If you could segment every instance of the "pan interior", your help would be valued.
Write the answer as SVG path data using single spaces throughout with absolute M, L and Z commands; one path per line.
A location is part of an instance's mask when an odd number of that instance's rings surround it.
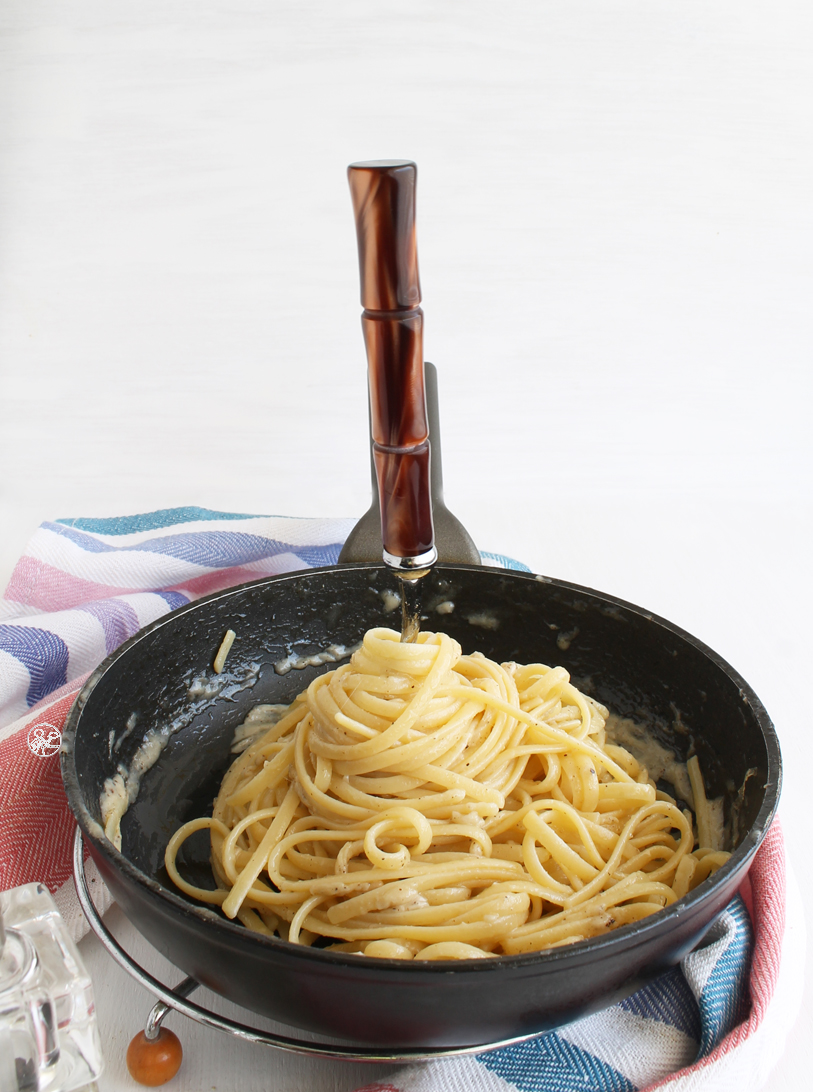
M 122 854 L 142 872 L 179 895 L 166 876 L 162 857 L 169 837 L 188 819 L 209 814 L 222 777 L 234 757 L 230 750 L 235 730 L 257 703 L 288 703 L 332 663 L 304 666 L 300 662 L 328 650 L 340 657 L 356 645 L 370 626 L 398 626 L 401 617 L 393 606 L 396 581 L 383 567 L 363 566 L 306 572 L 246 586 L 194 604 L 135 637 L 102 673 L 83 709 L 75 743 L 75 771 L 84 806 L 100 822 L 100 786 L 121 767 L 129 769 L 147 733 L 165 733 L 169 738 L 157 762 L 142 777 L 139 793 L 122 821 Z M 424 629 L 442 630 L 459 641 L 465 654 L 478 650 L 497 661 L 539 662 L 566 667 L 575 684 L 619 715 L 636 721 L 683 759 L 698 753 L 710 796 L 723 796 L 735 845 L 756 821 L 769 777 L 764 710 L 739 677 L 708 649 L 662 620 L 587 589 L 502 571 L 440 566 L 430 575 L 424 595 Z M 212 887 L 207 832 L 189 838 L 178 861 L 183 872 L 198 886 Z M 227 628 L 238 634 L 222 675 L 216 677 L 211 665 Z

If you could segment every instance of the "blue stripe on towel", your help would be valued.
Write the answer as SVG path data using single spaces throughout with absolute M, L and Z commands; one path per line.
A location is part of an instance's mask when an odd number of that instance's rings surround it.
M 620 1010 L 675 1027 L 699 1044 L 701 1040 L 701 1024 L 695 997 L 679 967 L 675 967 L 661 976 L 654 982 L 642 988 L 620 1003 Z
M 293 554 L 310 566 L 336 564 L 342 543 L 333 543 L 322 546 L 295 545 L 266 537 L 237 531 L 209 531 L 183 532 L 148 539 L 136 544 L 118 547 L 98 539 L 87 533 L 59 523 L 44 523 L 43 527 L 71 541 L 89 553 L 142 553 L 163 555 L 211 569 L 230 568 L 262 560 L 285 553 Z
M 551 1033 L 540 1038 L 512 1047 L 483 1054 L 477 1059 L 481 1064 L 521 1092 L 635 1092 L 635 1087 L 627 1078 L 593 1055 Z
M 188 532 L 151 539 L 137 546 L 124 547 L 124 550 L 160 554 L 208 568 L 229 568 L 261 560 L 282 552 L 288 552 L 292 547 L 272 539 L 240 532 L 222 531 L 202 532 Z
M 112 553 L 119 553 L 124 547 L 117 547 L 101 541 L 79 530 L 76 530 L 61 523 L 46 521 L 40 526 L 76 544 L 86 552 L 95 554 Z
M 174 508 L 129 516 L 102 518 L 83 518 L 59 519 L 57 523 L 98 534 L 113 535 L 126 535 L 191 522 L 221 520 L 238 520 L 258 518 L 256 515 L 221 512 L 192 506 Z
M 339 556 L 343 544 L 338 542 L 322 546 L 305 547 L 303 546 L 289 547 L 287 548 L 309 566 L 314 567 L 337 564 Z
M 730 938 L 725 950 L 718 960 L 701 993 L 699 1004 L 702 1032 L 699 1057 L 706 1055 L 727 1035 L 742 1015 L 741 1007 L 747 1000 L 746 979 L 749 971 L 752 942 L 752 929 L 749 915 L 741 897 L 737 896 L 726 909 L 723 918 L 729 915 L 733 918 L 736 928 L 721 920 L 713 929 L 727 930 Z
M 62 639 L 50 631 L 31 627 L 0 624 L 0 648 L 17 659 L 27 668 L 30 678 L 30 683 L 26 698 L 27 705 L 31 707 L 54 690 L 66 683 L 69 658 L 68 648 Z
M 495 567 L 499 567 L 511 570 L 532 573 L 531 569 L 523 563 L 516 560 L 505 555 L 484 551 L 480 551 L 481 557 L 486 565 L 490 561 L 497 563 Z
M 190 600 L 187 596 L 177 591 L 160 590 L 153 593 L 164 599 L 168 604 L 171 610 L 176 609 L 187 604 Z
M 87 603 L 75 608 L 96 618 L 102 626 L 105 639 L 105 650 L 108 655 L 129 637 L 136 633 L 141 628 L 139 620 L 133 608 L 126 603 L 116 599 L 106 599 Z

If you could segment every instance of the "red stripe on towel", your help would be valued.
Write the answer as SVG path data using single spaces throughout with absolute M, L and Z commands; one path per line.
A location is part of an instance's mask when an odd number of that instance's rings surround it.
M 31 557 L 22 557 L 15 568 L 3 598 L 48 612 L 72 609 L 84 603 L 149 590 L 136 588 L 118 587 L 92 582 L 65 572 Z
M 213 571 L 171 586 L 165 590 L 178 591 L 186 594 L 194 599 L 251 581 L 262 579 L 264 574 L 255 570 L 251 570 L 240 567 Z
M 47 726 L 61 729 L 75 698 L 75 690 L 43 710 L 41 714 L 14 734 L 0 743 L 0 891 L 31 882 L 43 882 L 53 892 L 72 875 L 72 849 L 75 821 L 67 803 L 60 774 L 59 753 L 41 758 L 30 750 L 28 740 L 34 728 Z
M 755 940 L 749 984 L 751 1010 L 748 1018 L 732 1030 L 712 1052 L 691 1066 L 682 1069 L 647 1087 L 641 1092 L 651 1092 L 676 1080 L 712 1065 L 740 1046 L 757 1030 L 765 1016 L 777 983 L 781 959 L 781 950 L 785 927 L 785 898 L 786 892 L 784 843 L 780 821 L 777 817 L 772 824 L 755 857 L 749 873 L 752 895 L 752 909 Z

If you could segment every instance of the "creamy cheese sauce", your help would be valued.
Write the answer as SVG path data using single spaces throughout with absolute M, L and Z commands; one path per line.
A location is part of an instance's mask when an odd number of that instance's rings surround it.
M 230 672 L 224 671 L 218 674 L 203 673 L 193 678 L 187 689 L 187 695 L 194 702 L 208 702 L 221 695 L 228 697 L 240 690 L 253 686 L 259 676 L 260 664 L 252 663 L 247 666 Z
M 254 740 L 258 736 L 266 731 L 280 720 L 286 713 L 290 707 L 284 704 L 262 704 L 254 707 L 249 713 L 245 721 L 236 728 L 230 749 L 235 755 L 243 752 Z
M 279 675 L 284 675 L 292 670 L 301 670 L 307 667 L 318 666 L 327 663 L 333 663 L 350 657 L 361 646 L 359 642 L 350 648 L 340 644 L 331 645 L 321 653 L 305 656 L 300 656 L 292 651 L 285 659 L 278 661 L 274 664 L 274 670 Z
M 493 614 L 489 612 L 472 613 L 466 617 L 466 621 L 471 625 L 489 630 L 495 630 L 499 628 L 500 623 L 498 618 Z
M 653 781 L 664 780 L 673 786 L 677 797 L 694 808 L 693 796 L 685 763 L 680 761 L 676 753 L 656 740 L 645 727 L 630 719 L 610 714 L 605 725 L 607 741 L 628 750 L 638 762 L 646 768 Z
M 569 632 L 560 633 L 557 637 L 556 643 L 559 650 L 564 651 L 568 650 L 572 642 L 579 633 L 578 626 Z
M 384 613 L 391 613 L 400 607 L 401 599 L 399 594 L 392 590 L 386 589 L 379 594 L 384 607 Z
M 117 773 L 111 778 L 106 779 L 100 798 L 100 806 L 105 832 L 116 848 L 121 850 L 121 836 L 120 823 L 124 815 L 137 796 L 142 777 L 154 765 L 169 740 L 174 726 L 169 725 L 159 729 L 152 729 L 147 732 L 141 745 L 135 753 L 128 767 L 123 764 L 119 765 Z
M 675 752 L 655 739 L 646 728 L 629 719 L 610 714 L 605 725 L 607 742 L 626 748 L 641 765 L 645 766 L 653 781 L 667 781 L 673 788 L 676 796 L 696 812 L 696 807 L 687 769 L 686 763 L 680 761 Z M 710 833 L 710 849 L 719 850 L 726 849 L 731 840 L 725 824 L 724 797 L 707 798 L 707 816 Z
M 137 797 L 142 778 L 155 764 L 172 736 L 185 727 L 217 697 L 228 698 L 241 691 L 254 686 L 259 676 L 260 665 L 254 663 L 217 675 L 200 674 L 187 684 L 187 694 L 192 704 L 176 717 L 164 724 L 149 729 L 128 764 L 118 763 L 116 774 L 106 779 L 100 797 L 100 807 L 105 834 L 117 849 L 121 850 L 121 820 Z M 109 749 L 117 751 L 136 726 L 137 716 L 133 712 L 126 722 L 124 731 L 113 743 L 114 731 L 109 738 Z

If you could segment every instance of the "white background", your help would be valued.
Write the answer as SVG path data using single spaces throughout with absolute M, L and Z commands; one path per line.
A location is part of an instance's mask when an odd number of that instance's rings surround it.
M 811 356 L 813 9 L 807 0 L 567 0 L 495 3 L 292 0 L 4 0 L 0 13 L 0 573 L 5 582 L 32 529 L 45 518 L 125 514 L 185 504 L 238 512 L 344 516 L 362 513 L 369 501 L 365 375 L 354 229 L 344 170 L 356 158 L 412 157 L 419 163 L 419 248 L 426 320 L 426 356 L 439 366 L 446 498 L 481 547 L 514 555 L 540 572 L 602 589 L 663 614 L 716 648 L 753 684 L 777 723 L 786 761 L 784 828 L 808 908 L 813 884 L 805 872 L 811 637 Z M 794 1090 L 807 1086 L 806 1042 L 813 1006 L 809 983 L 805 1007 L 775 1080 Z M 331 1078 L 296 1078 L 313 1089 L 353 1087 L 339 1068 Z

